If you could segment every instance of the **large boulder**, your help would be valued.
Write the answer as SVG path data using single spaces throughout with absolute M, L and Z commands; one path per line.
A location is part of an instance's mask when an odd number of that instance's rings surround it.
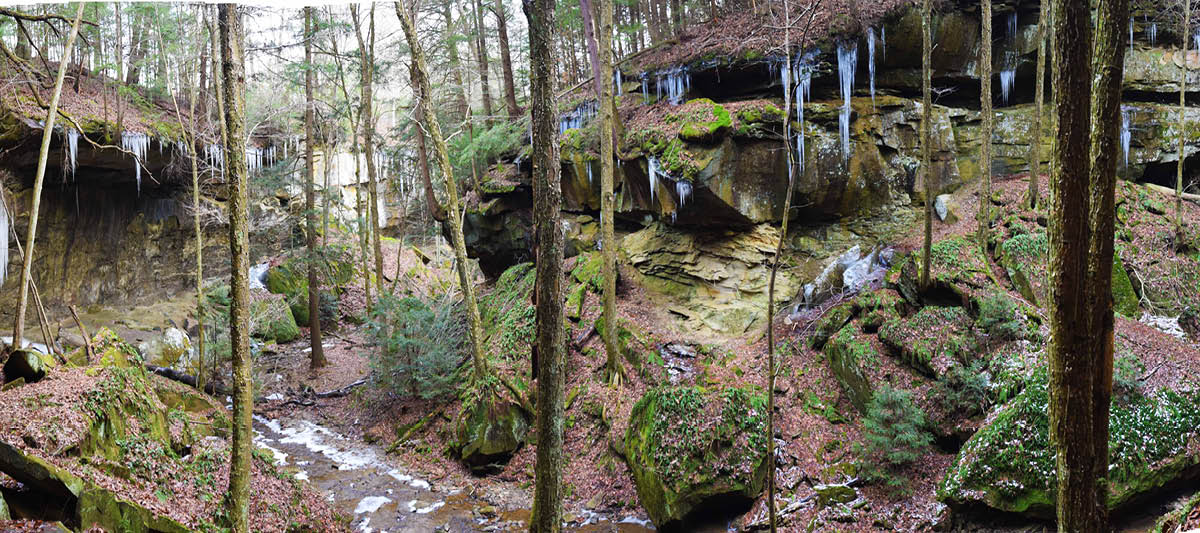
M 454 440 L 451 444 L 452 449 L 460 460 L 473 471 L 482 473 L 498 469 L 523 445 L 529 430 L 529 422 L 524 411 L 517 404 L 497 398 L 493 395 L 485 393 L 486 397 L 465 403 L 455 422 L 454 429 Z
M 32 349 L 19 349 L 12 352 L 4 363 L 3 368 L 5 383 L 9 383 L 21 378 L 26 383 L 33 383 L 39 381 L 45 377 L 48 370 L 54 366 L 54 360 L 49 356 Z
M 266 276 L 266 287 L 269 292 L 284 295 L 295 321 L 302 324 L 309 324 L 308 281 L 307 264 L 300 258 L 292 258 L 268 269 Z M 323 321 L 334 319 L 331 309 L 336 309 L 336 297 L 341 288 L 352 280 L 354 273 L 353 263 L 334 260 L 326 260 L 319 272 L 322 287 L 321 310 Z
M 748 505 L 766 488 L 766 399 L 763 391 L 753 388 L 728 388 L 720 390 L 708 390 L 698 387 L 653 388 L 634 405 L 624 443 L 627 459 L 642 506 L 659 529 L 685 528 L 693 512 Z

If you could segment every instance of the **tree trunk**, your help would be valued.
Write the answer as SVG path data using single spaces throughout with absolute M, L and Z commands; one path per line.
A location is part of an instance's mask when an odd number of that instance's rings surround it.
M 598 48 L 594 31 L 593 16 L 594 10 L 591 0 L 580 0 L 580 8 L 584 37 L 593 75 L 593 83 L 597 99 L 601 97 L 603 91 L 602 88 L 605 84 L 601 79 L 601 70 L 600 61 L 598 55 Z
M 135 86 L 140 83 L 142 66 L 141 63 L 144 57 L 145 41 L 144 36 L 146 31 L 144 21 L 144 16 L 139 16 L 136 11 L 130 14 L 131 27 L 133 25 L 133 32 L 131 36 L 130 54 L 128 60 L 129 66 L 126 79 L 126 85 Z
M 1186 132 L 1186 103 L 1185 98 L 1187 85 L 1188 65 L 1187 55 L 1188 41 L 1191 35 L 1190 26 L 1190 0 L 1183 0 L 1184 11 L 1183 26 L 1181 27 L 1182 45 L 1180 55 L 1185 58 L 1182 62 L 1179 97 L 1180 102 L 1179 117 L 1178 153 L 1176 190 L 1175 223 L 1175 239 L 1176 249 L 1182 251 L 1186 246 L 1182 220 L 1182 198 Z
M 374 4 L 371 9 L 368 35 L 364 41 L 357 14 L 357 10 L 353 4 L 355 31 L 359 42 L 362 77 L 361 84 L 362 94 L 359 120 L 362 131 L 365 162 L 368 176 L 368 223 L 371 229 L 370 245 L 375 259 L 375 278 L 376 290 L 381 296 L 383 292 L 383 259 L 379 231 L 381 224 L 378 207 L 378 181 L 374 147 L 373 93 L 374 48 L 375 38 Z
M 560 530 L 562 516 L 563 416 L 564 362 L 563 315 L 561 293 L 564 236 L 560 224 L 560 206 L 561 202 L 559 149 L 557 139 L 557 116 L 553 86 L 554 64 L 552 53 L 555 2 L 551 0 L 524 0 L 524 9 L 529 25 L 531 72 L 531 96 L 533 157 L 534 207 L 537 249 L 536 298 L 538 361 L 537 439 L 534 504 L 530 533 L 553 533 Z M 610 321 L 605 329 L 612 331 L 618 326 Z M 608 132 L 602 132 L 601 138 L 611 140 Z M 612 247 L 612 242 L 604 242 L 606 248 Z M 611 167 L 611 156 L 605 163 Z
M 458 47 L 454 29 L 455 28 L 450 1 L 443 2 L 443 14 L 446 24 L 446 31 L 444 37 L 450 64 L 454 95 L 457 103 L 458 119 L 463 120 L 469 115 L 469 105 L 465 94 L 461 63 L 458 53 Z
M 520 117 L 521 112 L 516 99 L 513 69 L 507 25 L 507 16 L 503 0 L 495 0 L 495 8 L 497 21 L 499 45 L 500 49 L 505 101 L 509 116 L 513 118 Z
M 245 137 L 245 76 L 243 60 L 243 32 L 240 9 L 235 4 L 220 4 L 219 9 L 220 17 L 226 142 L 225 162 L 229 178 L 229 215 L 231 259 L 231 291 L 230 332 L 234 390 L 228 515 L 234 533 L 249 533 L 249 488 L 251 473 L 253 386 L 249 345 L 249 293 L 248 274 L 249 260 L 246 183 L 247 171 L 245 152 L 241 145 Z
M 993 121 L 991 84 L 992 72 L 992 0 L 981 0 L 981 40 L 980 63 L 981 95 L 980 99 L 983 130 L 981 147 L 980 174 L 983 181 L 979 202 L 978 221 L 979 225 L 978 229 L 981 252 L 986 256 L 988 249 L 988 235 L 990 224 L 991 198 L 991 160 Z
M 430 135 L 446 187 L 448 215 L 452 245 L 454 249 L 456 269 L 466 305 L 468 318 L 468 330 L 472 348 L 472 357 L 476 379 L 485 379 L 489 374 L 484 353 L 480 314 L 471 279 L 462 228 L 458 193 L 453 178 L 448 149 L 435 115 L 430 98 L 423 98 L 419 100 L 420 113 Z M 411 14 L 396 1 L 395 7 L 409 45 L 415 66 L 413 75 L 418 78 L 418 94 L 431 95 L 432 91 L 428 79 L 425 56 L 417 35 Z
M 414 117 L 414 124 L 417 149 L 417 157 L 419 170 L 423 184 L 427 206 L 431 217 L 435 220 L 441 222 L 445 221 L 446 213 L 436 198 L 432 184 L 425 135 L 426 128 L 419 117 Z M 411 85 L 415 88 L 417 84 L 415 76 L 416 66 L 412 63 L 410 70 Z M 418 93 L 414 90 L 417 99 L 425 99 L 425 95 Z
M 317 262 L 318 258 L 316 212 L 314 186 L 314 145 L 315 141 L 314 128 L 314 69 L 312 49 L 312 42 L 315 38 L 315 30 L 313 16 L 313 7 L 304 7 L 305 23 L 305 110 L 304 116 L 305 130 L 305 208 L 307 228 L 307 250 L 308 300 L 311 354 L 310 355 L 310 370 L 326 366 L 328 362 L 323 352 L 320 316 L 320 287 L 317 272 Z M 327 168 L 329 157 L 325 158 Z
M 1104 528 L 1108 527 L 1107 498 L 1107 483 L 1109 460 L 1109 416 L 1112 395 L 1114 318 L 1111 284 L 1114 261 L 1114 231 L 1116 176 L 1119 136 L 1121 88 L 1126 44 L 1123 37 L 1129 14 L 1128 0 L 1102 0 L 1097 4 L 1096 21 L 1095 69 L 1093 76 L 1090 188 L 1090 232 L 1088 276 L 1085 286 L 1089 291 L 1087 309 L 1091 316 L 1085 331 L 1090 334 L 1088 355 L 1093 359 L 1084 366 L 1092 375 L 1093 424 L 1091 440 L 1094 458 L 1094 480 L 1097 521 Z
M 1058 117 L 1049 220 L 1049 279 L 1053 301 L 1050 311 L 1049 382 L 1049 415 L 1051 444 L 1056 454 L 1057 476 L 1057 515 L 1059 531 L 1105 531 L 1101 510 L 1107 498 L 1098 499 L 1097 468 L 1107 469 L 1107 461 L 1097 456 L 1095 380 L 1101 371 L 1095 368 L 1098 354 L 1093 351 L 1092 334 L 1085 328 L 1092 316 L 1089 307 L 1089 197 L 1091 124 L 1089 114 L 1092 92 L 1092 29 L 1089 5 L 1085 0 L 1054 0 L 1056 35 L 1053 75 L 1055 110 Z
M 606 326 L 603 332 L 603 340 L 607 357 L 607 371 L 609 383 L 619 385 L 622 374 L 619 345 L 616 336 L 618 320 L 616 309 L 616 271 L 617 249 L 614 226 L 614 151 L 616 107 L 613 86 L 614 82 L 612 48 L 613 0 L 595 0 L 598 11 L 599 54 L 598 69 L 595 76 L 599 89 L 598 97 L 600 110 L 601 178 L 601 243 L 603 258 L 603 314 Z
M 12 345 L 16 348 L 23 347 L 24 316 L 27 308 L 29 287 L 32 282 L 31 274 L 41 195 L 48 159 L 48 155 L 58 111 L 60 97 L 68 61 L 60 61 L 50 104 L 46 115 L 29 213 L 29 220 L 19 285 L 19 297 L 14 328 Z M 70 49 L 76 39 L 85 4 L 81 2 L 77 8 L 76 15 L 66 42 L 66 49 Z M 3 359 L 8 359 L 6 354 Z
M 1046 42 L 1049 23 L 1049 2 L 1041 2 L 1038 25 L 1036 32 L 1038 43 L 1035 82 L 1035 106 L 1030 147 L 1030 172 L 1027 196 L 1027 204 L 1030 210 L 1037 208 L 1039 194 L 1038 190 L 1041 171 L 1041 153 L 1043 134 L 1042 119 L 1044 111 L 1045 93 L 1045 79 L 1047 48 Z
M 474 0 L 474 9 L 476 32 L 475 44 L 481 85 L 482 102 L 486 124 L 492 124 L 493 111 L 489 78 L 489 64 L 484 21 L 482 13 L 483 9 L 481 0 Z
M 931 149 L 930 144 L 932 115 L 931 90 L 931 0 L 922 0 L 922 38 L 923 42 L 922 79 L 922 114 L 920 138 L 921 150 L 921 168 L 925 199 L 924 242 L 920 281 L 922 289 L 928 289 L 930 282 L 930 270 L 932 239 L 932 225 L 934 194 L 933 175 L 931 164 Z

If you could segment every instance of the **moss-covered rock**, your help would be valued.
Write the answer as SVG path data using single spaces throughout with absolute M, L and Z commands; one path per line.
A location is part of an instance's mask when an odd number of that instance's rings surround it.
M 855 315 L 857 308 L 852 302 L 845 302 L 831 308 L 821 317 L 809 338 L 809 346 L 814 349 L 822 349 L 832 336 L 843 328 Z
M 525 441 L 529 428 L 529 423 L 523 410 L 516 404 L 502 400 L 491 394 L 484 394 L 483 398 L 463 403 L 463 409 L 456 418 L 454 429 L 454 440 L 450 445 L 457 457 L 473 471 L 480 472 L 490 471 L 507 462 L 512 455 Z
M 708 99 L 693 100 L 688 104 L 702 104 L 709 108 L 687 116 L 687 120 L 680 129 L 679 136 L 682 140 L 690 142 L 707 142 L 715 139 L 724 134 L 731 126 L 731 116 L 724 106 L 715 103 Z
M 281 299 L 277 298 L 265 298 L 251 303 L 251 314 L 253 321 L 251 335 L 262 340 L 280 343 L 290 342 L 300 337 L 301 333 L 290 306 Z M 305 317 L 308 315 L 306 306 Z
M 302 258 L 291 258 L 269 269 L 267 273 L 266 287 L 270 293 L 283 295 L 291 309 L 294 322 L 305 324 L 309 323 L 308 282 L 308 274 L 307 267 Z M 353 279 L 354 267 L 350 262 L 326 261 L 320 271 L 322 289 L 321 299 L 322 320 L 333 318 L 325 316 L 327 309 L 336 308 L 338 288 L 347 284 Z
M 749 502 L 757 498 L 765 487 L 766 465 L 766 398 L 762 391 L 752 388 L 728 388 L 721 390 L 708 390 L 698 387 L 656 388 L 646 393 L 633 408 L 625 438 L 626 457 L 636 486 L 640 502 L 658 528 L 685 526 L 690 514 L 712 504 L 728 505 L 740 501 Z
M 1139 300 L 1128 274 L 1119 256 L 1114 253 L 1111 281 L 1111 288 L 1113 296 L 1113 308 L 1115 312 L 1130 318 L 1139 318 Z
M 34 383 L 44 378 L 49 368 L 53 367 L 54 361 L 48 356 L 32 349 L 18 349 L 9 355 L 3 367 L 5 383 L 13 382 L 18 379 L 23 379 L 25 383 Z
M 861 333 L 855 324 L 851 323 L 846 325 L 830 338 L 824 349 L 831 370 L 856 409 L 865 414 L 873 396 L 873 388 L 864 368 L 879 366 L 881 355 L 871 342 L 870 336 Z
M 963 307 L 948 307 L 926 306 L 908 317 L 889 320 L 879 328 L 879 339 L 899 353 L 906 362 L 915 369 L 931 376 L 943 375 L 952 367 L 966 363 L 975 350 L 975 343 L 970 331 L 973 321 Z
M 1054 512 L 1055 470 L 1054 453 L 1049 441 L 1048 398 L 1048 377 L 1044 367 L 1035 371 L 1022 392 L 988 420 L 987 424 L 972 436 L 962 448 L 938 490 L 938 498 L 944 502 L 965 506 L 982 504 L 998 510 L 1051 518 Z M 1200 393 L 1160 389 L 1147 394 L 1137 393 L 1115 397 L 1110 412 L 1110 478 L 1107 502 L 1109 508 L 1116 508 L 1139 496 L 1161 488 L 1181 477 L 1194 474 L 1200 464 L 1200 452 L 1194 445 L 1200 426 Z

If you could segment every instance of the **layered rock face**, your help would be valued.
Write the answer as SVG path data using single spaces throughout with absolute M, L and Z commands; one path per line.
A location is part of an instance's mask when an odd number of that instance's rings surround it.
M 680 315 L 718 333 L 741 333 L 765 315 L 765 311 L 719 322 L 696 317 L 728 313 L 723 297 L 733 275 L 710 275 L 693 268 L 686 281 L 660 267 L 686 254 L 688 263 L 740 263 L 699 244 L 718 240 L 735 243 L 738 255 L 756 255 L 754 265 L 766 265 L 774 253 L 755 244 L 764 224 L 777 227 L 782 220 L 790 165 L 796 179 L 787 252 L 789 278 L 779 295 L 780 302 L 804 300 L 798 290 L 821 274 L 831 259 L 857 244 L 872 251 L 918 219 L 925 189 L 919 167 L 920 89 L 920 18 L 916 10 L 906 8 L 886 15 L 871 33 L 847 40 L 822 39 L 800 60 L 807 77 L 802 117 L 791 105 L 791 120 L 785 124 L 780 67 L 784 58 L 753 53 L 738 57 L 698 55 L 684 65 L 625 64 L 618 103 L 622 126 L 615 177 L 618 237 L 636 236 L 632 244 L 620 244 L 636 268 L 676 306 L 690 311 Z M 933 110 L 933 188 L 937 194 L 951 193 L 979 177 L 980 120 L 978 67 L 979 25 L 976 12 L 951 10 L 935 18 L 934 86 L 939 90 Z M 1173 185 L 1179 135 L 1186 135 L 1185 163 L 1190 169 L 1200 138 L 1178 130 L 1178 107 L 1170 106 L 1183 64 L 1200 63 L 1200 59 L 1148 43 L 1148 27 L 1137 21 L 1135 46 L 1127 55 L 1121 176 Z M 1031 2 L 1008 7 L 997 14 L 993 94 L 997 94 L 992 175 L 1004 176 L 1028 172 L 1031 142 L 1041 142 L 1048 163 L 1051 130 L 1046 120 L 1042 132 L 1032 132 L 1038 6 Z M 495 166 L 467 211 L 465 230 L 469 252 L 493 278 L 510 265 L 532 258 L 528 148 Z M 561 133 L 564 215 L 570 255 L 598 247 L 599 174 L 597 121 L 581 92 L 567 109 Z M 752 287 L 737 298 L 748 307 L 765 310 L 765 296 Z M 783 138 L 802 131 L 802 146 L 790 139 L 791 162 Z M 1200 87 L 1200 69 L 1190 74 Z M 848 144 L 842 144 L 843 119 Z

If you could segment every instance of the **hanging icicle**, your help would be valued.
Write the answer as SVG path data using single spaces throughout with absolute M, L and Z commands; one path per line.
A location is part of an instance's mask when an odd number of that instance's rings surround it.
M 74 179 L 77 167 L 78 140 L 80 136 L 80 132 L 72 127 L 66 127 L 68 155 L 68 163 L 72 178 Z
M 870 93 L 873 107 L 875 106 L 875 63 L 876 41 L 874 28 L 868 28 L 868 48 Z
M 1124 157 L 1124 166 L 1127 170 L 1129 163 L 1129 159 L 1131 144 L 1131 136 L 1130 121 L 1131 123 L 1130 110 L 1125 106 L 1121 106 L 1122 118 L 1122 123 L 1120 133 L 1120 140 Z
M 150 137 L 144 133 L 128 132 L 122 132 L 122 149 L 132 153 L 135 160 L 134 164 L 138 195 L 140 195 L 141 173 L 142 162 L 145 161 L 147 152 L 150 144 Z
M 660 166 L 658 159 L 654 156 L 647 156 L 648 168 L 648 173 L 650 192 L 650 197 L 652 204 L 655 200 L 656 194 L 660 174 L 664 174 Z
M 857 63 L 857 41 L 845 41 L 838 44 L 838 64 L 840 88 L 843 104 L 839 116 L 839 124 L 843 159 L 848 160 L 850 154 L 849 135 L 849 126 L 851 110 L 850 102 Z
M 687 202 L 687 200 L 691 195 L 693 190 L 692 183 L 686 180 L 681 179 L 675 182 L 677 196 L 679 202 L 677 207 L 681 209 Z

